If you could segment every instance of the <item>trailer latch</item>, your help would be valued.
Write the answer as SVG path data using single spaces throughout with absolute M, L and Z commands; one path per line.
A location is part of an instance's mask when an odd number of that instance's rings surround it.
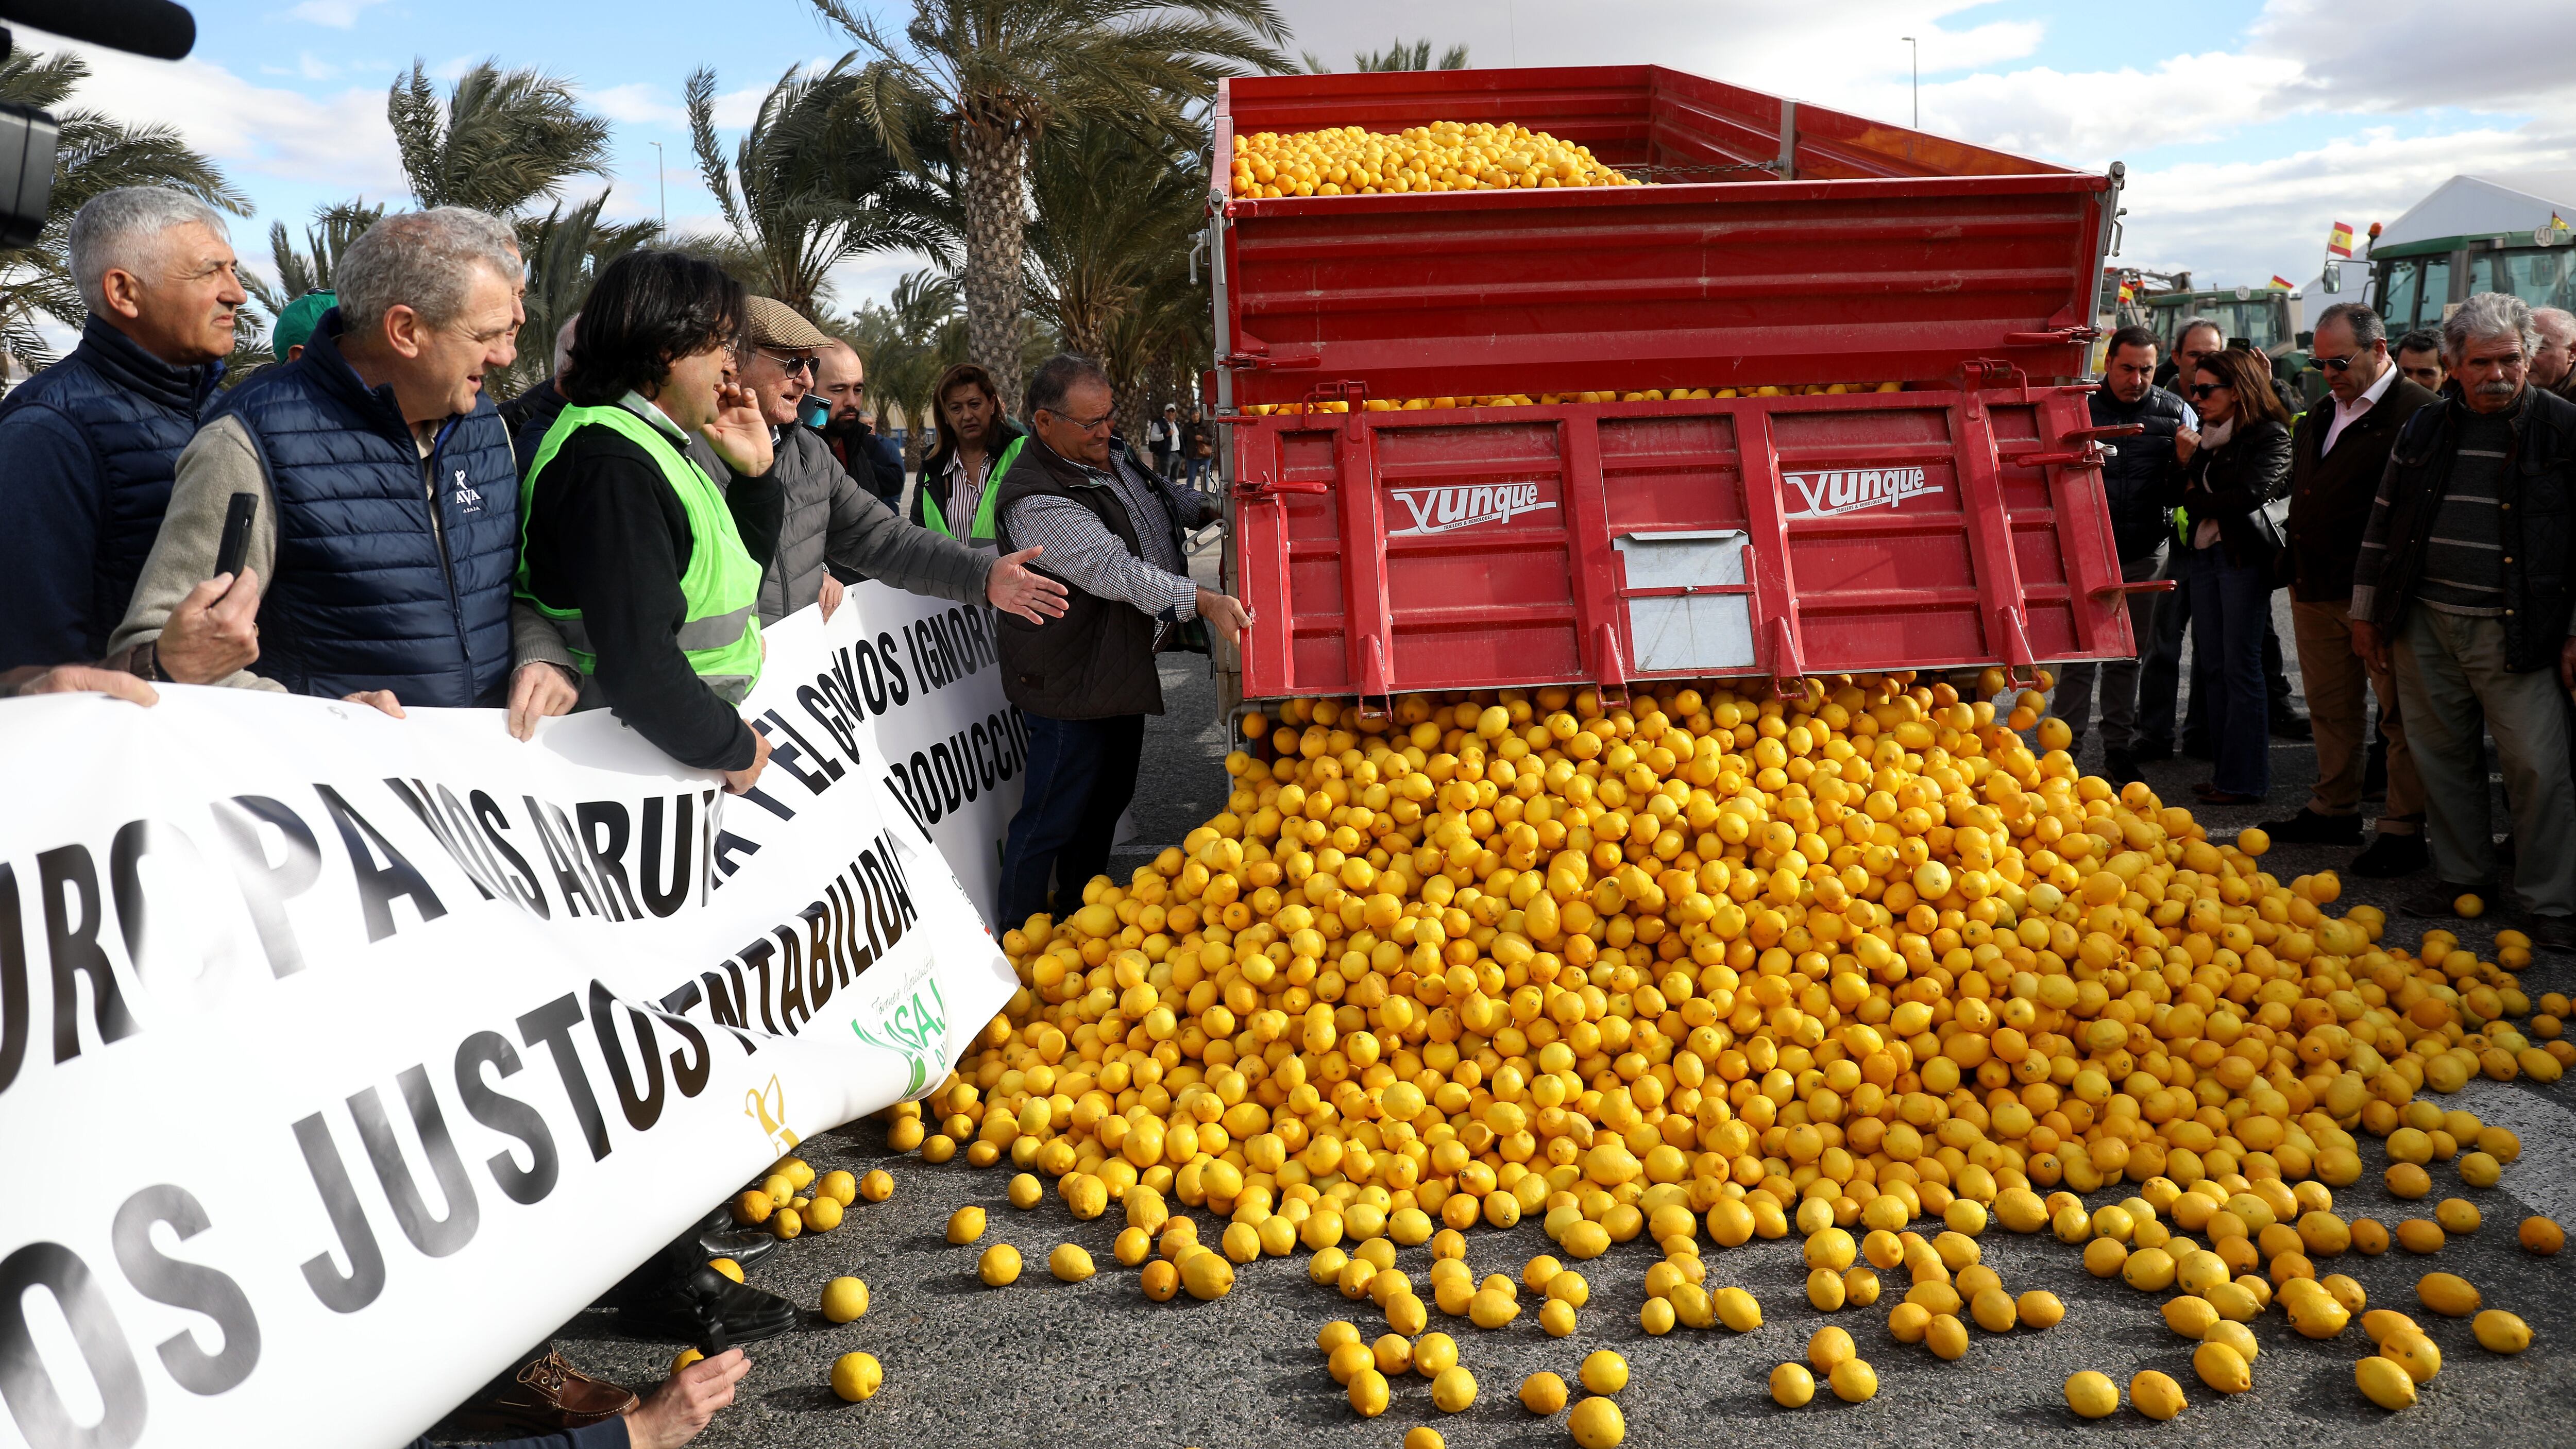
M 2103 336 L 2099 328 L 2088 324 L 2034 331 L 2021 331 L 2006 333 L 2003 340 L 2005 346 L 2030 347 L 2088 343 Z
M 2072 429 L 2062 435 L 2060 442 L 2082 444 L 2079 448 L 2060 451 L 2044 451 L 2002 456 L 2001 461 L 2011 466 L 2030 467 L 2050 466 L 2096 468 L 2101 467 L 2105 456 L 2097 444 L 2099 439 L 2143 433 L 2143 426 L 2138 424 L 2122 424 Z
M 1312 351 L 1294 352 L 1261 351 L 1257 352 L 1233 352 L 1222 355 L 1218 360 L 1221 366 L 1232 369 L 1254 369 L 1285 370 L 1317 367 L 1321 365 L 1321 353 Z
M 1306 494 L 1321 495 L 1330 492 L 1330 485 L 1321 481 L 1291 482 L 1275 482 L 1266 478 L 1244 478 L 1238 482 L 1234 490 L 1235 497 L 1243 501 L 1262 501 L 1278 494 Z

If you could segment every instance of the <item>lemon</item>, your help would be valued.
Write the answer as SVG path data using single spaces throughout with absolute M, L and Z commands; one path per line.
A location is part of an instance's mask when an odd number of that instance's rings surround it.
M 1629 1365 L 1618 1353 L 1603 1349 L 1594 1351 L 1585 1358 L 1579 1370 L 1579 1380 L 1590 1393 L 1601 1395 L 1614 1395 L 1626 1387 L 1629 1380 Z
M 669 1372 L 674 1375 L 691 1364 L 700 1361 L 706 1356 L 694 1346 L 682 1350 L 676 1355 L 670 1366 Z
M 2066 1315 L 2064 1305 L 2055 1295 L 2044 1290 L 2026 1290 L 2016 1301 L 2016 1316 L 2022 1325 L 2033 1328 L 2044 1329 L 2056 1326 Z
M 858 1196 L 857 1180 L 852 1174 L 844 1170 L 835 1170 L 823 1175 L 816 1188 L 817 1200 L 827 1197 L 845 1208 L 854 1203 Z
M 708 1267 L 737 1283 L 745 1283 L 744 1271 L 736 1261 L 729 1257 L 719 1257 L 709 1261 Z
M 1346 1320 L 1336 1320 L 1326 1324 L 1319 1332 L 1317 1340 L 1318 1350 L 1328 1355 L 1343 1344 L 1359 1342 L 1361 1335 L 1356 1325 Z
M 1544 1292 L 1549 1299 L 1562 1301 L 1579 1310 L 1588 1302 L 1589 1291 L 1588 1282 L 1581 1273 L 1570 1269 L 1563 1269 L 1550 1276 Z
M 790 1202 L 798 1195 L 797 1184 L 785 1173 L 773 1172 L 763 1180 L 760 1189 L 772 1204 L 784 1204 Z
M 1650 1335 L 1659 1336 L 1670 1333 L 1677 1323 L 1676 1313 L 1671 1302 L 1664 1298 L 1649 1298 L 1643 1304 L 1640 1311 L 1640 1325 L 1643 1331 Z M 1542 1322 L 1546 1322 L 1543 1313 Z
M 884 1202 L 891 1197 L 894 1187 L 893 1179 L 890 1173 L 882 1169 L 868 1171 L 859 1179 L 857 1190 L 859 1196 L 871 1202 Z
M 1432 1381 L 1431 1394 L 1434 1407 L 1445 1413 L 1459 1413 L 1471 1406 L 1477 1394 L 1477 1382 L 1466 1368 L 1453 1364 L 1440 1371 Z
M 2384 1357 L 2370 1356 L 2357 1361 L 2355 1371 L 2356 1383 L 2363 1395 L 2381 1408 L 2395 1410 L 2411 1407 L 2417 1401 L 2417 1381 L 2400 1365 Z
M 2472 1323 L 2474 1335 L 2482 1347 L 2499 1354 L 2518 1354 L 2530 1346 L 2532 1335 L 2528 1325 L 2516 1315 L 2501 1310 L 2487 1309 L 2477 1314 Z
M 1849 1332 L 1837 1326 L 1828 1326 L 1819 1329 L 1811 1336 L 1807 1352 L 1808 1363 L 1818 1372 L 1829 1374 L 1836 1365 L 1856 1356 L 1855 1346 Z
M 1180 1292 L 1181 1278 L 1179 1269 L 1167 1259 L 1155 1259 L 1145 1265 L 1140 1276 L 1140 1288 L 1151 1301 L 1168 1302 Z
M 2083 1418 L 2096 1419 L 2107 1417 L 2119 1408 L 2119 1392 L 2113 1381 L 2099 1372 L 2087 1370 L 2073 1374 L 2065 1381 L 2064 1394 L 2068 1407 Z
M 2006 1333 L 2018 1325 L 2018 1309 L 2013 1297 L 1996 1288 L 1988 1288 L 1977 1293 L 1970 1305 L 1971 1316 L 1982 1330 L 1992 1333 Z
M 1562 1300 L 1549 1299 L 1542 1305 L 1538 1318 L 1541 1329 L 1553 1337 L 1565 1337 L 1575 1333 L 1577 1326 L 1576 1310 Z M 1669 1314 L 1669 1303 L 1665 1309 Z
M 2453 910 L 2463 919 L 2474 919 L 2484 915 L 2485 903 L 2481 897 L 2473 893 L 2463 893 L 2454 899 Z
M 1008 1199 L 1014 1207 L 1025 1211 L 1036 1207 L 1044 1195 L 1044 1188 L 1034 1174 L 1024 1172 L 1014 1176 L 1008 1185 L 1007 1192 Z
M 1878 1389 L 1878 1381 L 1873 1367 L 1864 1360 L 1852 1357 L 1835 1366 L 1829 1376 L 1829 1384 L 1836 1396 L 1846 1402 L 1859 1403 L 1874 1397 Z
M 1385 1376 L 1372 1366 L 1360 1370 L 1352 1376 L 1347 1386 L 1347 1399 L 1352 1409 L 1362 1417 L 1375 1417 L 1386 1412 L 1390 1399 L 1389 1385 Z
M 1773 1399 L 1783 1407 L 1798 1408 L 1812 1401 L 1815 1391 L 1815 1380 L 1806 1365 L 1793 1362 L 1785 1362 L 1776 1366 L 1769 1376 L 1768 1386 Z
M 743 1191 L 731 1204 L 732 1214 L 738 1225 L 755 1226 L 764 1223 L 772 1212 L 774 1204 L 767 1194 L 757 1189 Z
M 1491 1288 L 1484 1288 L 1474 1293 L 1470 1298 L 1467 1316 L 1477 1327 L 1490 1330 L 1502 1328 L 1514 1320 L 1520 1311 L 1516 1302 L 1507 1294 Z
M 1010 1244 L 1000 1243 L 987 1248 L 979 1259 L 978 1276 L 989 1287 L 1006 1286 L 1017 1281 L 1022 1265 L 1020 1252 Z
M 2223 1342 L 2204 1340 L 2192 1355 L 2193 1370 L 2205 1384 L 2223 1393 L 2242 1393 L 2251 1388 L 2250 1366 L 2237 1349 Z
M 1607 1397 L 1593 1396 L 1579 1402 L 1568 1418 L 1568 1429 L 1579 1449 L 1615 1449 L 1625 1438 L 1624 1417 L 1616 1402 Z
M 2243 1323 L 2223 1320 L 2210 1328 L 2202 1340 L 2204 1344 L 2217 1344 L 2229 1348 L 2250 1366 L 2259 1356 L 2259 1342 Z
M 1445 1449 L 1445 1440 L 1436 1430 L 1426 1425 L 1410 1428 L 1401 1442 L 1401 1449 Z
M 834 1196 L 817 1196 L 803 1209 L 801 1215 L 805 1225 L 816 1231 L 827 1232 L 836 1229 L 843 1222 L 843 1204 Z
M 836 1395 L 848 1402 L 861 1402 L 874 1396 L 881 1386 L 883 1377 L 881 1365 L 873 1355 L 865 1352 L 851 1352 L 838 1357 L 830 1372 L 830 1386 Z
M 2517 1238 L 2524 1249 L 2536 1255 L 2553 1256 L 2563 1249 L 2565 1233 L 2554 1220 L 2544 1216 L 2534 1215 L 2524 1219 L 2518 1227 Z
M 2169 1420 L 2180 1414 L 2188 1404 L 2181 1385 L 2170 1376 L 2158 1371 L 2148 1370 L 2134 1375 L 2129 1388 L 2129 1401 L 2144 1417 L 2159 1421 Z
M 870 1298 L 865 1283 L 853 1276 L 841 1276 L 827 1283 L 821 1294 L 820 1311 L 827 1320 L 834 1323 L 848 1323 L 864 1315 Z
M 1337 1383 L 1347 1386 L 1360 1371 L 1375 1367 L 1374 1349 L 1368 1344 L 1354 1339 L 1336 1344 L 1328 1353 L 1327 1368 Z
M 1964 1324 L 1950 1313 L 1933 1314 L 1926 1327 L 1923 1342 L 1936 1356 L 1948 1361 L 1954 1361 L 1964 1356 L 1969 1347 L 1969 1339 Z
M 2379 1345 L 2379 1355 L 2401 1366 L 2418 1383 L 2429 1381 L 2439 1372 L 2443 1357 L 2437 1345 L 2420 1330 L 2408 1328 L 2390 1333 Z
M 1518 1397 L 1524 1408 L 1533 1414 L 1552 1415 L 1564 1407 L 1568 1397 L 1568 1389 L 1563 1379 L 1555 1373 L 1542 1371 L 1531 1375 L 1524 1380 L 1520 1388 Z
M 2467 1317 L 2477 1312 L 2481 1305 L 2481 1296 L 2478 1290 L 2466 1280 L 2456 1275 L 2438 1272 L 2424 1275 L 2418 1282 L 2418 1298 L 2425 1308 L 2447 1317 Z
M 1425 1378 L 1436 1378 L 1437 1374 L 1458 1363 L 1458 1348 L 1453 1338 L 1446 1333 L 1433 1332 L 1422 1335 L 1413 1345 L 1413 1359 L 1414 1371 Z
M 803 1217 L 796 1209 L 781 1206 L 770 1215 L 767 1226 L 779 1240 L 791 1240 L 801 1235 L 803 1228 Z
M 1073 1243 L 1061 1243 L 1050 1252 L 1048 1262 L 1050 1274 L 1059 1280 L 1069 1283 L 1082 1282 L 1093 1276 L 1096 1271 L 1089 1251 Z
M 946 1240 L 953 1245 L 971 1244 L 981 1237 L 986 1228 L 986 1214 L 983 1208 L 976 1206 L 958 1208 L 949 1218 L 946 1229 Z
M 1379 1337 L 1370 1346 L 1374 1364 L 1380 1372 L 1391 1378 L 1412 1370 L 1411 1342 L 1400 1334 L 1388 1333 Z
M 1750 1332 L 1760 1327 L 1763 1320 L 1760 1305 L 1753 1295 L 1740 1288 L 1726 1287 L 1706 1296 L 1717 1321 L 1736 1333 Z
M 1224 1297 L 1232 1288 L 1235 1275 L 1234 1265 L 1222 1254 L 1211 1251 L 1202 1251 L 1186 1259 L 1180 1266 L 1180 1280 L 1193 1298 L 1208 1301 Z

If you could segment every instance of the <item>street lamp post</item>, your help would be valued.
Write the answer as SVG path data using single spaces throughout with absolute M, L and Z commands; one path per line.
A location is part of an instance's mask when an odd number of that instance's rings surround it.
M 655 141 L 650 143 L 657 152 L 657 188 L 661 230 L 667 233 L 667 195 L 666 166 L 662 142 Z
M 1900 37 L 1909 45 L 1912 62 L 1912 95 L 1913 127 L 1918 130 L 1920 126 L 1919 97 L 1919 44 L 1915 36 Z

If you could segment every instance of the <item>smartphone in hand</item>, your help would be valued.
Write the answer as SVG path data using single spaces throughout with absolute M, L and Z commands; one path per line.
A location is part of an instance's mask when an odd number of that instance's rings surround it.
M 238 575 L 245 564 L 250 537 L 258 506 L 257 494 L 242 492 L 232 494 L 220 540 L 213 576 Z

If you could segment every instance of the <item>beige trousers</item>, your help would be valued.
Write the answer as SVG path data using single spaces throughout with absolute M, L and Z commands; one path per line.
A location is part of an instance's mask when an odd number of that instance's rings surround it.
M 2350 614 L 2346 602 L 2312 603 L 2293 600 L 2291 607 L 2296 646 L 2313 727 L 2318 776 L 2308 808 L 2325 817 L 2349 817 L 2358 812 L 2366 765 L 2367 739 L 2365 688 L 2378 695 L 2387 742 L 2388 797 L 2376 824 L 2380 833 L 2413 835 L 2422 829 L 2425 807 L 2424 790 L 2407 738 L 2393 673 L 2368 668 L 2352 650 Z

